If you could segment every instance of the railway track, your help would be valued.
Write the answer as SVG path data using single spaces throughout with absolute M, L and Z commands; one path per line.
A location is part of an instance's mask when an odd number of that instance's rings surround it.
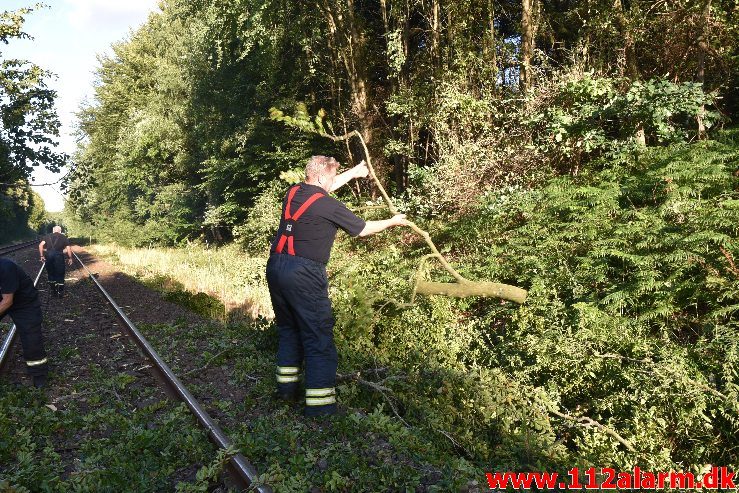
M 203 407 L 193 396 L 155 350 L 107 291 L 78 255 L 74 253 L 75 260 L 92 282 L 96 289 L 104 298 L 122 324 L 126 334 L 135 342 L 147 362 L 146 367 L 151 369 L 154 376 L 165 390 L 167 395 L 183 402 L 213 443 L 220 449 L 228 449 L 234 444 Z M 227 465 L 231 478 L 238 488 L 265 493 L 273 492 L 269 486 L 257 484 L 257 471 L 241 453 L 232 456 Z M 9 355 L 17 337 L 17 330 L 13 326 L 0 345 L 0 371 L 4 371 L 7 366 Z M 0 255 L 5 255 L 38 244 L 36 240 L 0 248 Z M 37 284 L 44 269 L 43 263 L 34 280 Z
M 0 257 L 16 251 L 29 247 L 33 245 L 37 245 L 40 241 L 37 239 L 11 245 L 8 245 L 0 247 Z

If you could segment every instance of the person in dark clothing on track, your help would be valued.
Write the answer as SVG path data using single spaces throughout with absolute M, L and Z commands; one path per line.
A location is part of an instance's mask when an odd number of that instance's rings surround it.
M 52 295 L 62 296 L 65 282 L 65 270 L 64 253 L 68 258 L 68 263 L 71 267 L 73 260 L 71 248 L 68 238 L 63 234 L 60 226 L 55 226 L 51 235 L 46 236 L 39 244 L 40 261 L 45 261 L 49 284 L 49 288 Z
M 32 376 L 34 386 L 38 388 L 45 386 L 48 368 L 42 333 L 42 312 L 37 290 L 29 276 L 15 263 L 8 259 L 0 258 L 0 293 L 3 297 L 0 301 L 0 320 L 6 315 L 10 316 L 16 326 L 21 342 L 28 373 Z
M 331 415 L 336 412 L 335 382 L 338 358 L 333 336 L 334 319 L 328 293 L 326 267 L 338 228 L 353 236 L 369 236 L 394 226 L 408 225 L 404 215 L 400 214 L 386 220 L 366 222 L 347 209 L 345 205 L 328 195 L 354 178 L 362 178 L 368 176 L 368 168 L 362 163 L 337 176 L 338 163 L 333 157 L 315 156 L 309 160 L 305 171 L 306 181 L 290 188 L 284 201 L 279 229 L 272 245 L 266 272 L 279 338 L 276 373 L 279 397 L 289 401 L 298 400 L 301 366 L 305 371 L 305 416 Z

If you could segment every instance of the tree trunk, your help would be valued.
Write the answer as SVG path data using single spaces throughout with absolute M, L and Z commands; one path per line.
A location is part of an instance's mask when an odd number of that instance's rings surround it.
M 440 6 L 439 4 L 440 0 L 432 0 L 432 7 L 431 24 L 432 34 L 432 57 L 434 65 L 437 69 L 440 65 L 440 40 L 441 36 L 440 17 Z
M 531 67 L 531 62 L 535 47 L 534 43 L 535 33 L 534 13 L 536 0 L 522 0 L 521 38 L 521 57 L 520 80 L 521 88 L 523 92 L 527 92 L 531 87 L 532 80 Z
M 323 0 L 322 9 L 331 34 L 331 43 L 336 45 L 334 55 L 344 67 L 349 84 L 351 112 L 358 122 L 363 136 L 367 142 L 372 142 L 372 118 L 369 106 L 368 82 L 367 75 L 366 60 L 362 60 L 364 51 L 365 38 L 361 33 L 354 12 L 354 0 L 340 0 L 332 4 L 327 0 Z
M 392 27 L 390 24 L 390 18 L 387 4 L 387 0 L 380 0 L 380 6 L 383 23 L 385 40 L 390 40 L 389 36 L 398 24 L 403 25 L 400 43 L 405 54 L 407 55 L 407 42 L 405 39 L 407 30 L 406 26 L 407 22 L 407 17 L 400 22 L 395 19 Z M 403 192 L 407 186 L 407 156 L 395 155 L 390 157 L 390 164 L 392 168 L 392 172 L 397 188 L 398 192 Z M 393 77 L 388 77 L 390 94 L 397 94 L 399 89 L 404 84 L 404 69 L 403 68 Z M 389 68 L 391 63 L 389 52 L 389 48 L 386 44 L 386 63 Z M 393 128 L 397 127 L 397 117 L 394 117 L 392 121 Z M 408 142 L 412 144 L 412 139 Z
M 495 24 L 495 11 L 494 0 L 488 0 L 488 35 L 486 45 L 486 57 L 493 69 L 492 73 L 495 80 L 493 82 L 496 87 L 497 85 L 498 72 L 497 51 L 497 38 Z
M 624 56 L 624 71 L 629 80 L 634 81 L 638 80 L 640 76 L 636 59 L 635 44 L 624 9 L 623 5 L 621 0 L 614 0 L 613 8 L 615 13 L 616 22 L 624 40 L 623 50 Z M 637 144 L 641 147 L 646 147 L 646 136 L 644 127 L 641 122 L 635 130 L 634 138 Z
M 703 12 L 703 28 L 698 41 L 699 52 L 698 53 L 698 60 L 697 81 L 704 85 L 705 83 L 705 66 L 706 56 L 709 49 L 709 45 L 708 36 L 710 19 L 711 5 L 711 0 L 705 0 Z M 706 128 L 704 119 L 705 111 L 705 105 L 701 105 L 697 118 L 698 132 L 698 139 L 706 139 Z
M 633 81 L 639 79 L 639 72 L 636 59 L 635 44 L 632 32 L 630 30 L 628 21 L 624 9 L 623 5 L 621 0 L 614 0 L 613 6 L 616 18 L 616 22 L 624 40 L 623 51 L 624 49 L 625 74 Z
M 327 23 L 328 33 L 327 44 L 331 57 L 331 79 L 329 82 L 333 112 L 341 112 L 341 89 L 338 76 L 339 72 L 339 48 L 337 45 L 337 26 L 332 14 L 328 6 L 324 10 L 318 1 L 316 5 L 319 11 L 323 11 Z

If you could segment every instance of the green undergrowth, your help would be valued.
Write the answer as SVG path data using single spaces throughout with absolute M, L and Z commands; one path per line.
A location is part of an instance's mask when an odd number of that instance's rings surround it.
M 149 287 L 164 293 L 166 297 L 204 316 L 224 321 L 234 321 L 271 316 L 271 307 L 265 279 L 262 273 L 266 264 L 266 256 L 244 256 L 236 244 L 219 248 L 193 243 L 185 248 L 131 248 L 114 244 L 96 245 L 89 247 L 92 253 L 114 263 L 126 273 L 134 276 Z
M 484 471 L 458 453 L 454 444 L 442 434 L 423 426 L 406 427 L 395 415 L 379 391 L 364 386 L 358 378 L 348 378 L 349 368 L 340 368 L 341 380 L 338 389 L 342 403 L 340 416 L 322 419 L 303 419 L 301 404 L 287 405 L 274 399 L 274 356 L 277 346 L 276 335 L 261 322 L 252 324 L 223 326 L 147 325 L 140 327 L 161 354 L 186 353 L 172 366 L 175 373 L 181 375 L 195 396 L 224 395 L 218 400 L 207 399 L 213 415 L 220 419 L 226 433 L 234 439 L 236 445 L 256 467 L 262 481 L 282 492 L 305 492 L 316 486 L 325 491 L 414 491 L 420 484 L 428 491 L 455 491 L 482 480 Z M 361 381 L 375 380 L 371 374 Z
M 530 291 L 523 307 L 495 299 L 427 297 L 408 310 L 388 300 L 408 301 L 418 259 L 428 251 L 421 242 L 394 246 L 397 236 L 376 237 L 364 242 L 343 242 L 333 265 L 334 297 L 341 351 L 349 367 L 388 366 L 402 378 L 388 381 L 406 420 L 415 425 L 448 431 L 478 462 L 495 469 L 538 470 L 590 465 L 700 470 L 705 464 L 737 465 L 739 421 L 739 242 L 739 130 L 722 133 L 719 140 L 651 150 L 598 164 L 574 177 L 558 177 L 539 189 L 510 188 L 482 197 L 477 211 L 454 222 L 423 224 L 452 262 L 468 279 L 511 283 Z M 424 270 L 425 278 L 452 281 L 439 268 Z
M 5 246 L 11 245 L 17 243 L 30 240 L 36 238 L 38 234 L 30 230 L 25 230 L 12 229 L 8 230 L 4 230 L 2 233 L 2 237 L 0 237 L 0 247 Z
M 202 316 L 214 319 L 223 319 L 227 314 L 225 306 L 223 302 L 214 296 L 201 292 L 192 292 L 185 289 L 183 284 L 167 276 L 162 275 L 146 276 L 140 279 L 143 284 L 152 289 L 161 292 L 165 300 L 172 302 L 185 307 L 194 312 Z
M 85 378 L 78 381 L 65 400 L 52 404 L 43 393 L 29 387 L 18 387 L 2 382 L 0 386 L 0 492 L 120 492 L 125 491 L 148 492 L 171 491 L 174 484 L 181 483 L 181 489 L 199 482 L 195 476 L 201 464 L 208 464 L 215 455 L 215 450 L 183 404 L 179 405 L 154 397 L 150 388 L 136 387 L 136 377 L 125 373 L 110 375 L 92 362 Z M 49 384 L 56 385 L 59 379 L 52 372 Z M 75 355 L 75 351 L 70 349 L 65 356 Z

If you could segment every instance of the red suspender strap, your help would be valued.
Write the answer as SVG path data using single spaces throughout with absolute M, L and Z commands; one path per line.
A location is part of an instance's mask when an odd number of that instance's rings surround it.
M 278 253 L 282 253 L 285 244 L 288 238 L 288 237 L 283 234 L 280 238 L 278 244 L 276 248 L 276 252 Z
M 293 199 L 296 193 L 299 188 L 299 185 L 295 185 L 289 191 L 287 199 L 285 208 L 284 217 L 287 220 L 291 219 L 290 210 L 290 206 Z
M 318 192 L 314 194 L 300 206 L 294 215 L 291 215 L 290 210 L 291 203 L 300 185 L 296 185 L 290 189 L 285 206 L 284 219 L 296 223 L 298 220 L 315 201 L 321 198 L 324 194 Z M 278 242 L 276 249 L 276 253 L 282 253 L 286 243 L 287 245 L 289 255 L 295 255 L 293 234 L 292 231 L 290 235 L 282 234 Z
M 323 194 L 317 192 L 308 199 L 298 210 L 292 217 L 292 221 L 297 221 L 308 208 L 317 200 L 324 196 Z

